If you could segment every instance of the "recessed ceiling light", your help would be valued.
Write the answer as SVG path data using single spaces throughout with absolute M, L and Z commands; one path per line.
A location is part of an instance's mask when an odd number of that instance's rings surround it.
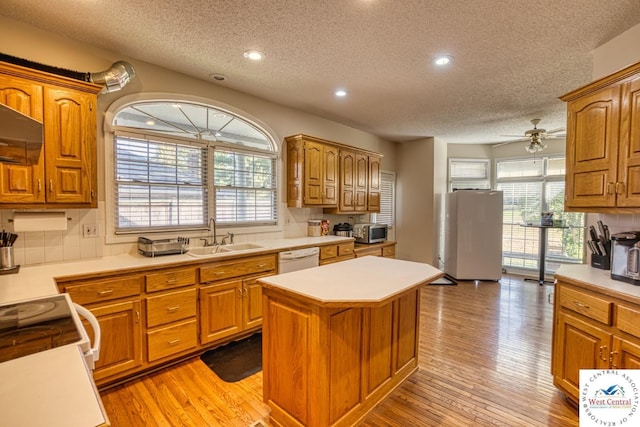
M 447 55 L 443 55 L 436 57 L 434 60 L 434 64 L 438 66 L 444 66 L 450 64 L 454 60 L 453 56 Z
M 258 61 L 263 59 L 265 55 L 262 52 L 254 50 L 249 50 L 244 52 L 244 57 L 254 61 Z
M 223 81 L 227 79 L 227 78 L 225 75 L 217 73 L 212 73 L 208 76 L 211 78 L 218 81 Z
M 146 123 L 146 125 L 151 126 L 155 125 L 155 121 L 153 120 L 147 120 Z
M 340 97 L 344 97 L 349 93 L 344 89 L 337 89 L 334 93 L 335 96 Z

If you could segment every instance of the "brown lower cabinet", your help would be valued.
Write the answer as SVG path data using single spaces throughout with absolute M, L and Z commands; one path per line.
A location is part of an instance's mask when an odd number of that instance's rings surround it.
M 552 372 L 554 384 L 572 401 L 577 404 L 580 396 L 579 381 L 579 369 L 640 369 L 640 301 L 630 300 L 628 296 L 610 291 L 602 293 L 584 283 L 563 279 L 558 280 L 555 289 L 553 347 L 552 352 Z

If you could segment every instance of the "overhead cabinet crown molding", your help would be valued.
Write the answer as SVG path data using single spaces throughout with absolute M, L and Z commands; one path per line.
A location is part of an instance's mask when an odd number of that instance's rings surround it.
M 381 165 L 382 155 L 377 153 L 306 135 L 300 134 L 286 137 L 287 147 L 287 203 L 289 207 L 322 207 L 328 214 L 380 212 Z

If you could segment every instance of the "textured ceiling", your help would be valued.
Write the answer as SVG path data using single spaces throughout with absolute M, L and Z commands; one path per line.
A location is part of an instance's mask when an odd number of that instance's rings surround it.
M 342 123 L 398 142 L 430 136 L 454 143 L 491 143 L 509 140 L 500 134 L 521 134 L 531 127 L 529 119 L 541 118 L 540 128 L 552 129 L 565 126 L 565 106 L 557 97 L 591 81 L 593 50 L 640 22 L 640 1 L 634 0 L 194 0 L 58 0 L 49 3 L 40 0 L 1 0 L 0 14 L 68 37 L 222 85 Z M 435 54 L 452 54 L 456 59 L 447 69 L 436 69 L 431 62 Z M 266 60 L 252 64 L 241 55 L 250 48 L 265 52 Z M 348 97 L 336 100 L 332 91 L 338 87 L 348 88 Z M 214 82 L 208 75 L 216 72 L 229 77 L 223 82 Z

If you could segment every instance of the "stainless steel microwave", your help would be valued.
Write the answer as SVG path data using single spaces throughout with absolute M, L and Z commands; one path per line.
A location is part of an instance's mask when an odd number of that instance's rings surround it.
M 379 224 L 370 223 L 366 224 L 355 224 L 353 228 L 353 236 L 356 242 L 361 243 L 374 243 L 385 242 L 388 237 L 388 226 L 384 224 Z

